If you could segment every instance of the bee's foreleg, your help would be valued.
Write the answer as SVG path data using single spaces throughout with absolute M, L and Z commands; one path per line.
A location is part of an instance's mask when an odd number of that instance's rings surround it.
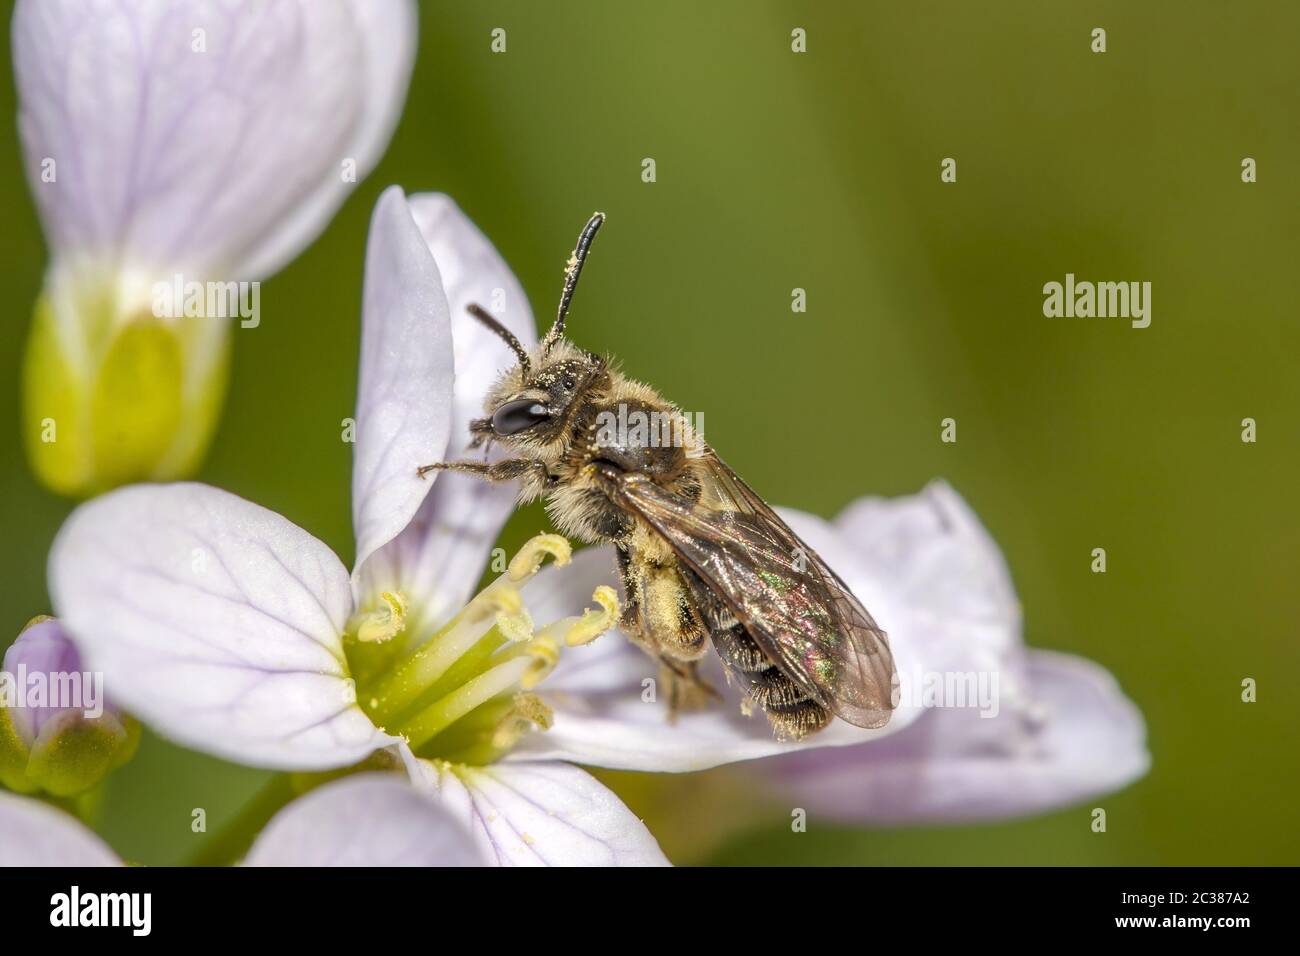
M 419 467 L 416 474 L 423 479 L 430 471 L 445 470 L 474 475 L 494 482 L 511 481 L 533 476 L 543 481 L 549 480 L 549 474 L 544 463 L 529 459 L 508 459 L 493 463 L 470 461 L 439 462 Z

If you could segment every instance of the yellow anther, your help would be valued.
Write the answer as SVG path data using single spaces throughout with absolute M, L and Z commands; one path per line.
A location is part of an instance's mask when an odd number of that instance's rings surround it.
M 526 690 L 530 690 L 537 686 L 555 667 L 559 659 L 560 647 L 552 638 L 540 636 L 527 643 L 525 650 L 533 659 L 531 667 L 521 680 L 519 685 Z
M 519 643 L 528 641 L 533 637 L 534 631 L 532 618 L 526 608 L 522 608 L 517 612 L 511 613 L 503 611 L 499 612 L 496 617 L 496 625 L 502 635 L 512 642 Z
M 407 604 L 403 596 L 399 592 L 385 591 L 380 594 L 385 605 L 365 616 L 356 631 L 358 641 L 367 643 L 381 643 L 391 639 L 405 629 Z
M 519 590 L 498 579 L 473 599 L 465 609 L 464 618 L 467 622 L 483 621 L 493 614 L 519 614 L 525 610 L 522 596 Z
M 549 729 L 553 722 L 553 711 L 537 696 L 530 693 L 520 693 L 515 696 L 513 706 L 502 718 L 493 733 L 492 744 L 495 749 L 508 750 L 516 744 L 524 732 L 535 726 L 543 730 Z
M 573 620 L 564 633 L 564 641 L 569 646 L 580 646 L 591 642 L 616 624 L 619 616 L 619 603 L 616 593 L 612 587 L 603 584 L 594 591 L 592 597 L 600 606 L 600 610 L 587 608 L 581 617 Z
M 507 572 L 509 579 L 517 583 L 523 582 L 535 575 L 541 567 L 545 557 L 550 554 L 557 566 L 565 566 L 571 561 L 572 549 L 567 539 L 557 534 L 540 534 L 527 541 L 510 561 Z
M 466 609 L 467 624 L 485 620 L 490 616 L 495 617 L 495 625 L 506 638 L 513 642 L 523 642 L 532 638 L 534 630 L 532 620 L 519 590 L 510 584 L 504 575 L 478 595 Z

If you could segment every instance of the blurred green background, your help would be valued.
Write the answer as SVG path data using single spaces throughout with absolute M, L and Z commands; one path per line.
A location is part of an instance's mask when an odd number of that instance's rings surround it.
M 1005 551 L 1022 598 L 1029 643 L 1084 654 L 1110 669 L 1147 716 L 1154 769 L 1126 792 L 1031 820 L 958 828 L 790 832 L 784 811 L 766 825 L 736 799 L 726 772 L 647 780 L 611 775 L 678 862 L 1223 864 L 1300 863 L 1297 666 L 1300 396 L 1297 56 L 1300 9 L 1291 3 L 881 3 L 423 2 L 418 62 L 403 119 L 385 158 L 313 247 L 263 287 L 261 327 L 236 331 L 233 382 L 219 436 L 200 478 L 280 511 L 349 557 L 349 446 L 339 441 L 339 421 L 353 410 L 364 241 L 373 202 L 386 184 L 451 193 L 512 264 L 543 322 L 553 313 L 564 259 L 585 216 L 598 207 L 611 217 L 584 280 L 570 331 L 585 347 L 612 352 L 688 410 L 705 412 L 708 439 L 769 500 L 830 516 L 861 494 L 905 494 L 942 475 L 967 497 Z M 69 505 L 36 486 L 19 450 L 17 382 L 21 350 L 46 255 L 22 173 L 14 122 L 0 123 L 0 292 L 9 314 L 1 326 L 0 647 L 47 604 L 44 558 Z M 176 862 L 194 850 L 189 808 L 207 807 L 210 833 L 256 789 L 263 777 L 147 738 L 137 758 L 110 781 L 103 832 L 128 860 Z M 1152 281 L 1153 324 L 1141 331 L 1118 319 L 1045 319 L 1041 287 L 1069 271 L 1084 279 Z M 539 509 L 514 518 L 506 536 L 514 544 L 546 522 Z M 16 113 L 8 61 L 0 79 L 0 115 Z M 1110 832 L 1092 834 L 1088 808 L 1106 806 Z M 1109 573 L 1089 572 L 1091 548 L 1107 548 Z M 1240 703 L 1241 679 L 1259 681 L 1259 703 Z M 957 419 L 959 442 L 941 444 L 939 421 Z M 958 182 L 940 183 L 941 158 L 957 158 Z M 489 52 L 492 28 L 508 30 L 508 53 Z M 1240 442 L 1241 418 L 1258 420 L 1258 443 Z M 1090 30 L 1107 28 L 1108 53 L 1090 52 Z M 1259 183 L 1241 183 L 1240 161 L 1257 159 Z M 792 28 L 807 29 L 808 53 L 790 52 Z M 807 289 L 808 312 L 791 313 L 791 288 Z M 641 182 L 642 158 L 657 160 L 657 183 Z

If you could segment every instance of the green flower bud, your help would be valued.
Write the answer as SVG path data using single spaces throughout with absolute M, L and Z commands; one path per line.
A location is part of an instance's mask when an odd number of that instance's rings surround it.
M 72 496 L 89 496 L 132 481 L 183 478 L 197 469 L 214 431 L 228 377 L 230 321 L 220 318 L 155 316 L 146 297 L 125 292 L 125 286 L 84 270 L 74 279 L 56 269 L 36 305 L 23 368 L 23 436 L 31 463 L 39 479 L 53 491 Z
M 5 653 L 0 679 L 0 784 L 22 794 L 43 791 L 57 797 L 71 797 L 88 791 L 134 755 L 140 736 L 140 724 L 104 700 L 102 680 L 83 670 L 80 655 L 54 618 L 36 618 Z

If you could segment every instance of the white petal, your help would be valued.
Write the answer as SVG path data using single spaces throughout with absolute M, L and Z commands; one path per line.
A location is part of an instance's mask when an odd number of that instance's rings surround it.
M 940 709 L 928 713 L 908 730 L 886 741 L 847 750 L 800 754 L 762 765 L 766 778 L 796 805 L 839 820 L 871 823 L 950 822 L 991 819 L 1047 811 L 1120 789 L 1145 774 L 1150 764 L 1142 716 L 1106 671 L 1088 660 L 1058 653 L 1034 651 L 1028 654 L 1026 689 L 1030 703 L 1004 708 L 994 717 L 983 717 L 974 709 Z
M 921 714 L 918 706 L 899 707 L 886 727 L 868 731 L 835 719 L 827 728 L 799 743 L 777 741 L 766 718 L 759 711 L 746 718 L 740 709 L 741 693 L 728 682 L 716 655 L 709 653 L 702 662 L 702 673 L 725 697 L 702 710 L 683 713 L 670 723 L 665 694 L 659 686 L 659 666 L 618 631 L 614 630 L 587 646 L 565 650 L 555 671 L 540 686 L 538 692 L 554 710 L 555 722 L 549 730 L 526 735 L 508 761 L 559 760 L 620 769 L 683 772 L 811 748 L 848 746 L 899 732 Z M 546 568 L 524 589 L 528 606 L 538 624 L 574 613 L 590 602 L 591 591 L 599 584 L 617 585 L 611 548 L 590 548 L 578 553 L 569 568 Z M 861 575 L 827 532 L 816 527 L 816 520 L 788 513 L 798 533 L 829 563 L 889 630 L 897 669 L 904 682 L 920 669 L 920 662 L 907 638 L 905 619 L 875 583 Z M 647 700 L 648 681 L 653 681 L 654 700 Z M 904 700 L 918 699 L 905 685 Z
M 266 867 L 429 866 L 484 866 L 484 857 L 468 828 L 434 801 L 416 791 L 404 777 L 382 774 L 364 774 L 345 778 L 313 790 L 278 813 L 258 837 L 245 860 L 246 865 Z
M 359 581 L 369 557 L 396 537 L 411 521 L 435 481 L 417 477 L 418 466 L 441 459 L 450 435 L 453 379 L 453 354 L 448 309 L 440 272 L 419 231 L 400 187 L 391 187 L 381 195 L 373 215 L 368 238 L 352 487 L 352 506 L 357 555 L 353 581 Z
M 400 111 L 414 51 L 414 2 L 407 0 L 292 0 L 254 6 L 191 0 L 168 3 L 88 3 L 83 0 L 20 0 L 13 19 L 13 49 L 21 105 L 19 121 L 31 184 L 55 255 L 94 253 L 163 279 L 178 269 L 202 278 L 257 279 L 282 266 L 314 238 L 354 186 L 343 176 L 345 160 L 355 160 L 358 179 L 377 161 Z M 54 182 L 41 180 L 46 158 L 56 162 Z
M 379 162 L 400 120 L 415 59 L 419 30 L 416 0 L 347 0 L 355 26 L 349 28 L 363 44 L 364 76 L 357 81 L 364 96 L 346 147 L 333 157 L 320 184 L 248 254 L 247 272 L 253 275 L 270 275 L 288 263 L 319 235 L 359 181 L 369 174 Z M 355 160 L 355 182 L 346 181 L 342 175 L 342 163 Z
M 458 818 L 470 825 L 483 852 L 501 866 L 660 866 L 669 864 L 654 838 L 639 819 L 613 793 L 581 769 L 563 763 L 495 764 L 485 768 L 407 759 L 416 786 L 433 795 Z
M 450 453 L 458 454 L 467 447 L 469 420 L 484 415 L 484 402 L 488 392 L 502 372 L 514 366 L 518 360 L 504 342 L 469 314 L 467 307 L 476 303 L 489 311 L 529 349 L 537 340 L 533 316 L 523 289 L 495 247 L 447 194 L 421 193 L 409 198 L 411 213 L 441 273 L 450 313 L 455 356 L 455 402 Z
M 863 498 L 850 505 L 834 522 L 843 541 L 858 554 L 861 567 L 880 581 L 900 603 L 906 604 L 918 627 L 918 639 L 924 643 L 926 664 L 937 670 L 993 669 L 1009 653 L 1021 646 L 1021 613 L 1007 566 L 999 548 L 961 497 L 944 482 L 933 482 L 917 495 L 893 499 Z
M 103 867 L 120 866 L 121 862 L 108 846 L 96 835 L 67 813 L 34 799 L 26 798 L 0 791 L 0 867 Z
M 438 266 L 449 305 L 455 357 L 455 387 L 447 459 L 466 458 L 469 419 L 484 415 L 483 402 L 496 377 L 516 361 L 508 346 L 469 314 L 466 307 L 473 302 L 489 310 L 528 348 L 536 342 L 535 326 L 524 292 L 494 247 L 448 196 L 440 194 L 421 194 L 410 197 L 410 210 Z M 515 503 L 514 486 L 496 486 L 471 476 L 443 473 L 432 487 L 417 516 L 393 543 L 375 556 L 366 572 L 365 592 L 397 587 L 416 599 L 419 618 L 412 630 L 425 634 L 439 626 L 465 603 L 487 566 L 490 549 Z M 426 461 L 439 460 L 439 454 L 431 454 Z
M 106 694 L 165 736 L 191 747 L 245 764 L 289 769 L 323 769 L 351 764 L 389 741 L 357 707 L 339 639 L 351 608 L 348 574 L 331 550 L 278 514 L 203 484 L 134 485 L 80 506 L 62 527 L 51 552 L 49 575 L 53 604 L 93 670 L 105 672 Z

